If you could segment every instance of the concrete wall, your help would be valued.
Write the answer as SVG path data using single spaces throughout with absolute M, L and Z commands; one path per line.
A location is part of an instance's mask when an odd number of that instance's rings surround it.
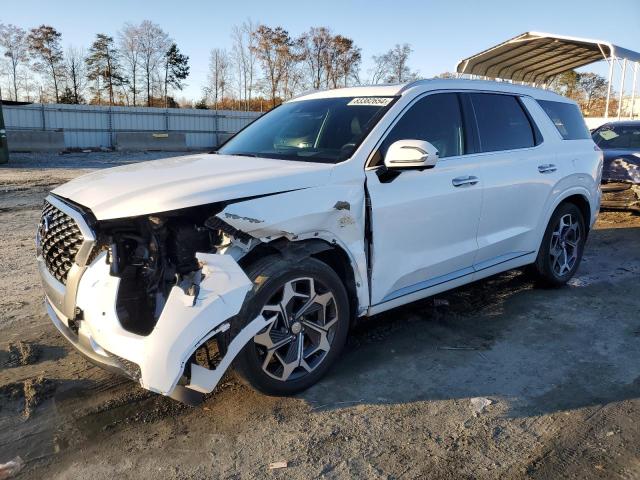
M 7 137 L 8 147 L 10 151 L 19 152 L 34 152 L 61 151 L 65 149 L 64 134 L 60 131 L 17 131 L 7 130 Z
M 131 142 L 126 148 L 131 149 L 135 148 L 144 150 L 162 148 L 166 145 L 175 145 L 178 149 L 201 150 L 211 149 L 261 115 L 261 112 L 252 112 L 213 110 L 146 108 L 142 107 L 108 107 L 89 105 L 32 104 L 28 105 L 3 105 L 6 127 L 9 132 L 54 132 L 63 134 L 64 144 L 61 148 L 59 143 L 51 144 L 50 149 L 95 148 L 119 148 L 117 140 Z M 161 140 L 152 134 L 164 133 L 169 135 L 169 140 Z M 33 145 L 26 145 L 31 151 L 37 146 Z M 120 134 L 134 134 L 126 138 Z M 184 146 L 180 143 L 184 137 Z M 14 149 L 10 142 L 9 149 Z

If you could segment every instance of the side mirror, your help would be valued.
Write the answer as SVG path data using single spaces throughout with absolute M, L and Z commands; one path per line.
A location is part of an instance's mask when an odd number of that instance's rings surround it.
M 400 140 L 393 143 L 388 149 L 384 159 L 385 166 L 389 169 L 426 168 L 431 168 L 435 166 L 439 157 L 438 151 L 431 143 L 421 140 Z

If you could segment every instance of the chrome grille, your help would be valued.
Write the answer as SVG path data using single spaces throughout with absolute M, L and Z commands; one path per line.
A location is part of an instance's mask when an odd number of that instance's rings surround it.
M 40 241 L 42 256 L 48 271 L 59 281 L 66 285 L 67 277 L 84 239 L 79 227 L 71 217 L 45 200 L 44 207 L 39 227 Z

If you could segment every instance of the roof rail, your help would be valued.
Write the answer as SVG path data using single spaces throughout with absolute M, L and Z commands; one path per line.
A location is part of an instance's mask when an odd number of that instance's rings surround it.
M 428 83 L 432 81 L 432 79 L 418 79 L 420 80 L 415 80 L 404 84 L 402 88 L 400 89 L 398 93 L 399 95 L 410 88 L 414 87 L 414 86 L 423 84 Z

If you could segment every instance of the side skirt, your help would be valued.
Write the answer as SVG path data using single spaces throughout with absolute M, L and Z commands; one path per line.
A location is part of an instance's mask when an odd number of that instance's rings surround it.
M 391 293 L 380 303 L 371 306 L 368 311 L 369 316 L 437 294 L 472 282 L 499 273 L 533 263 L 537 252 L 516 252 L 516 253 L 504 255 L 452 273 L 424 281 L 401 289 Z

